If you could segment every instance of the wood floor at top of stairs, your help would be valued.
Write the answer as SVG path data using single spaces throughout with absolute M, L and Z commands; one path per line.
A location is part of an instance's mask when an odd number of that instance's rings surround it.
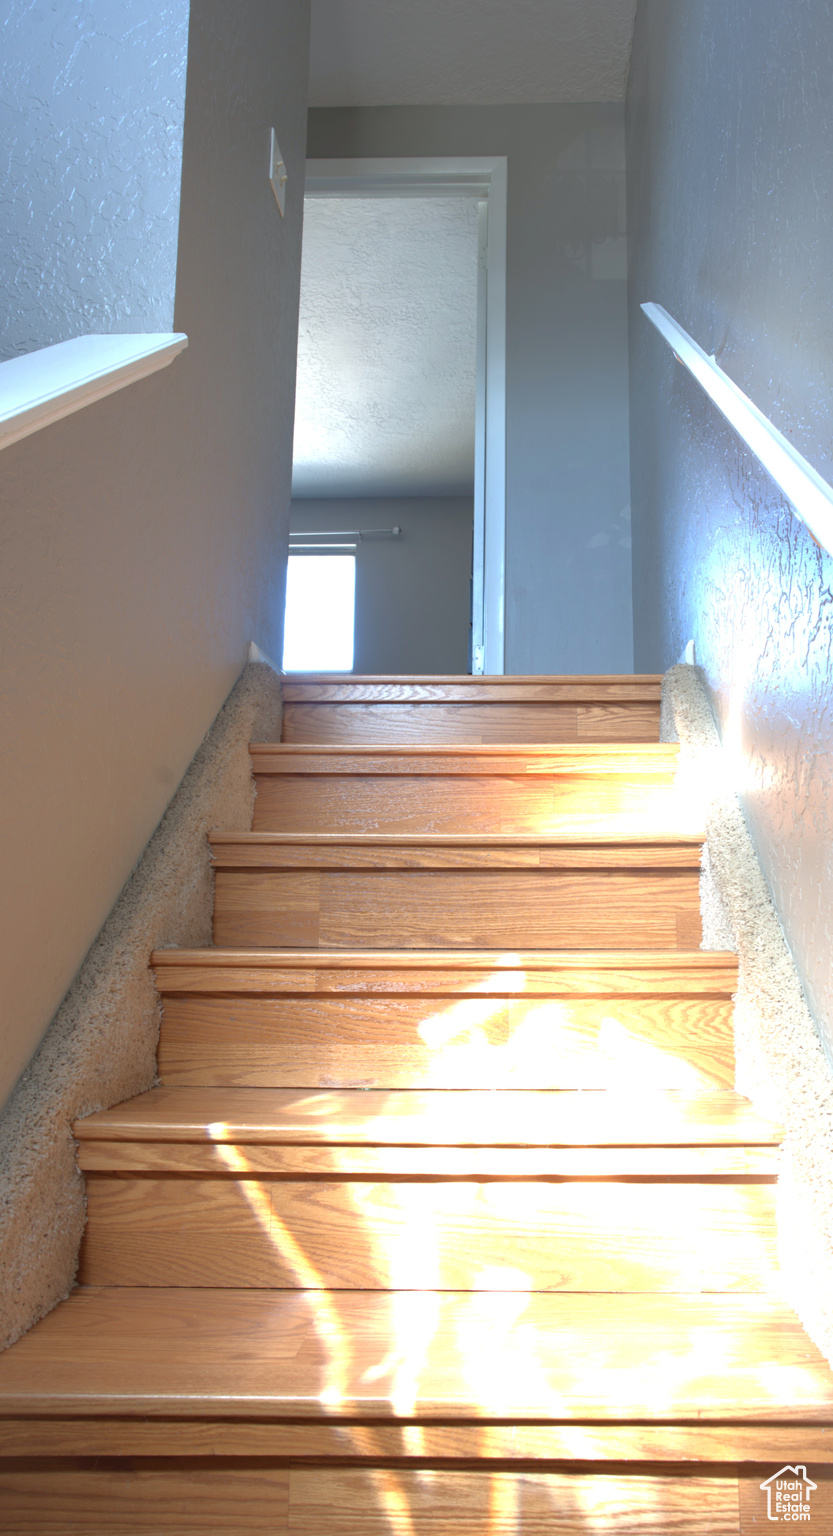
M 782 1131 L 733 1089 L 732 1005 L 738 957 L 701 951 L 698 889 L 702 834 L 678 797 L 676 748 L 658 744 L 660 678 L 366 678 L 319 675 L 285 679 L 284 741 L 251 747 L 258 794 L 253 832 L 212 834 L 216 949 L 159 951 L 151 958 L 163 1008 L 158 1087 L 75 1123 L 90 1218 L 77 1290 L 0 1358 L 0 1531 L 22 1536 L 242 1536 L 552 1536 L 751 1536 L 765 1517 L 761 1477 L 799 1456 L 820 1483 L 833 1461 L 833 1374 L 778 1291 L 774 1191 Z

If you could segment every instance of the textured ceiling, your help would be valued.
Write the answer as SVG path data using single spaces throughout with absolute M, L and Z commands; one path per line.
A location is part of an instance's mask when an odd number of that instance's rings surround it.
M 312 0 L 311 106 L 496 104 L 624 100 L 636 0 Z
M 468 494 L 473 489 L 477 260 L 477 202 L 463 198 L 309 199 L 305 210 L 292 493 L 298 496 L 415 496 Z

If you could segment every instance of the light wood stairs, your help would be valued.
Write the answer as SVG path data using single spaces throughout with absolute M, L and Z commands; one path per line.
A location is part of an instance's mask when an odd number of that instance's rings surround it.
M 258 792 L 252 832 L 215 834 L 215 948 L 152 957 L 163 1006 L 158 1088 L 75 1125 L 90 1204 L 77 1291 L 0 1358 L 0 1530 L 6 1533 L 309 1536 L 747 1535 L 764 1527 L 763 1477 L 789 1461 L 824 1467 L 832 1461 L 833 1377 L 777 1289 L 774 1198 L 779 1131 L 733 1090 L 732 1002 L 736 957 L 699 949 L 699 828 L 688 825 L 674 785 L 676 748 L 658 744 L 658 678 L 342 679 L 287 680 L 283 743 L 251 747 Z

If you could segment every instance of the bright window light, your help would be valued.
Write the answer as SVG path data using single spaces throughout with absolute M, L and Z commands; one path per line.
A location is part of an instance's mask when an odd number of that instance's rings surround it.
M 290 555 L 288 563 L 283 662 L 284 671 L 351 671 L 353 666 L 355 595 L 355 555 Z

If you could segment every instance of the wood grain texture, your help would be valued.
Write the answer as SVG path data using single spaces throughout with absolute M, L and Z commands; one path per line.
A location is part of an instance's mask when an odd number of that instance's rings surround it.
M 655 674 L 623 675 L 595 674 L 587 675 L 403 676 L 324 674 L 287 674 L 284 683 L 285 698 L 291 702 L 320 700 L 434 700 L 464 702 L 472 700 L 580 698 L 585 699 L 643 699 L 660 702 L 661 676 Z
M 76 1124 L 90 1197 L 79 1290 L 0 1359 L 0 1531 L 287 1533 L 335 1536 L 599 1532 L 726 1536 L 759 1516 L 751 1483 L 738 1495 L 736 1462 L 816 1456 L 833 1466 L 833 1376 L 794 1315 L 778 1301 L 773 1186 L 781 1132 L 732 1091 L 731 1003 L 737 958 L 699 953 L 699 838 L 672 797 L 676 749 L 658 745 L 659 678 L 288 678 L 284 742 L 252 749 L 259 787 L 254 835 L 215 836 L 218 950 L 154 956 L 165 1007 L 160 1063 L 168 1084 Z
M 700 868 L 703 837 L 701 830 L 636 832 L 612 819 L 600 832 L 568 832 L 494 834 L 482 833 L 340 833 L 210 832 L 209 839 L 214 869 L 235 868 L 417 869 L 422 868 L 564 868 L 579 869 L 602 868 Z
M 316 743 L 342 745 L 389 743 L 534 744 L 609 741 L 656 743 L 659 735 L 659 702 L 639 701 L 602 704 L 563 702 L 404 703 L 342 702 L 324 703 L 284 702 L 282 741 L 290 743 Z
M 252 826 L 253 831 L 373 833 L 526 833 L 594 831 L 602 835 L 610 823 L 638 831 L 672 830 L 684 822 L 685 810 L 667 776 L 649 775 L 560 774 L 556 780 L 530 775 L 526 778 L 450 775 L 272 774 L 255 776 L 257 795 Z
M 771 1296 L 586 1295 L 342 1293 L 81 1288 L 0 1357 L 0 1417 L 114 1413 L 155 1418 L 215 1417 L 220 1400 L 225 1419 L 333 1421 L 340 1418 L 523 1422 L 659 1424 L 683 1420 L 706 1424 L 833 1426 L 833 1377 L 791 1310 Z
M 646 743 L 500 744 L 366 745 L 347 747 L 331 744 L 273 743 L 250 743 L 249 749 L 254 775 L 389 775 L 498 776 L 542 778 L 579 775 L 634 776 L 654 775 L 667 781 L 673 777 L 679 763 L 679 746 L 675 743 Z
M 178 1461 L 170 1459 L 95 1461 L 88 1456 L 79 1460 L 9 1464 L 0 1459 L 0 1530 L 12 1536 L 145 1536 L 268 1536 L 288 1532 L 290 1473 L 288 1467 Z
M 617 1092 L 527 1091 L 354 1091 L 307 1092 L 284 1089 L 169 1088 L 162 1086 L 74 1122 L 72 1131 L 79 1140 L 182 1141 L 229 1143 L 355 1146 L 727 1146 L 777 1145 L 783 1136 L 779 1126 L 755 1113 L 749 1101 L 732 1091 L 707 1094 L 625 1090 Z
M 304 1469 L 292 1469 L 290 1485 L 290 1528 L 300 1536 L 391 1536 L 513 1536 L 530 1536 L 610 1536 L 738 1536 L 737 1479 L 634 1474 L 627 1476 L 522 1472 L 435 1471 L 423 1473 L 396 1468 Z
M 305 1536 L 436 1536 L 514 1536 L 521 1529 L 530 1536 L 585 1536 L 591 1518 L 593 1531 L 623 1536 L 644 1531 L 679 1536 L 737 1536 L 737 1481 L 733 1479 L 636 1474 L 598 1477 L 582 1474 L 395 1468 L 288 1468 L 273 1464 L 250 1467 L 192 1461 L 179 1465 L 169 1459 L 94 1461 L 88 1457 L 76 1463 L 33 1461 L 12 1467 L 0 1463 L 3 1529 L 21 1536 L 131 1536 L 145 1532 L 158 1536 L 277 1536 L 290 1532 Z
M 307 1422 L 240 1420 L 211 1417 L 190 1419 L 90 1418 L 0 1418 L 0 1457 L 153 1456 L 301 1458 L 418 1461 L 474 1462 L 619 1463 L 769 1463 L 757 1481 L 795 1456 L 796 1438 L 800 1436 L 802 1454 L 813 1478 L 833 1462 L 833 1427 L 777 1425 L 669 1423 L 653 1424 L 543 1424 L 457 1423 Z
M 699 873 L 697 869 L 667 869 L 652 873 L 633 871 L 492 870 L 320 871 L 279 872 L 219 869 L 215 878 L 214 942 L 218 945 L 290 946 L 435 948 L 439 946 L 520 948 L 532 945 L 542 948 L 695 948 L 700 936 Z M 678 930 L 678 914 L 686 920 Z
M 317 1176 L 351 1175 L 390 1179 L 409 1178 L 609 1179 L 716 1182 L 776 1182 L 779 1156 L 775 1147 L 741 1147 L 541 1149 L 511 1148 L 306 1146 L 235 1143 L 119 1140 L 81 1142 L 77 1162 L 83 1172 L 227 1174 L 229 1167 L 245 1169 L 248 1175 Z
M 213 948 L 204 950 L 162 950 L 152 955 L 159 990 L 165 997 L 181 993 L 337 993 L 444 996 L 472 992 L 479 996 L 543 995 L 565 997 L 690 996 L 731 998 L 737 987 L 738 957 L 732 952 L 604 951 L 449 951 L 445 949 L 414 952 L 372 949 L 346 951 Z
M 623 1292 L 765 1291 L 776 1278 L 774 1196 L 769 1186 L 746 1185 L 471 1182 L 459 1181 L 355 1182 L 346 1174 L 333 1182 L 260 1178 L 190 1178 L 94 1174 L 87 1178 L 87 1223 L 78 1272 L 82 1285 L 298 1286 L 304 1289 L 478 1291 L 485 1285 L 505 1290 Z
M 645 1087 L 703 1089 L 731 1086 L 734 1080 L 732 1005 L 728 998 L 509 998 L 487 994 L 417 997 L 361 995 L 166 997 L 159 1048 L 159 1076 L 165 1083 L 265 1087 L 294 1086 L 407 1088 L 530 1088 L 615 1087 L 625 1076 Z
M 213 925 L 214 944 L 241 942 L 266 945 L 314 946 L 320 943 L 320 914 L 323 879 L 329 878 L 318 870 L 287 873 L 220 872 L 215 877 L 215 895 Z

